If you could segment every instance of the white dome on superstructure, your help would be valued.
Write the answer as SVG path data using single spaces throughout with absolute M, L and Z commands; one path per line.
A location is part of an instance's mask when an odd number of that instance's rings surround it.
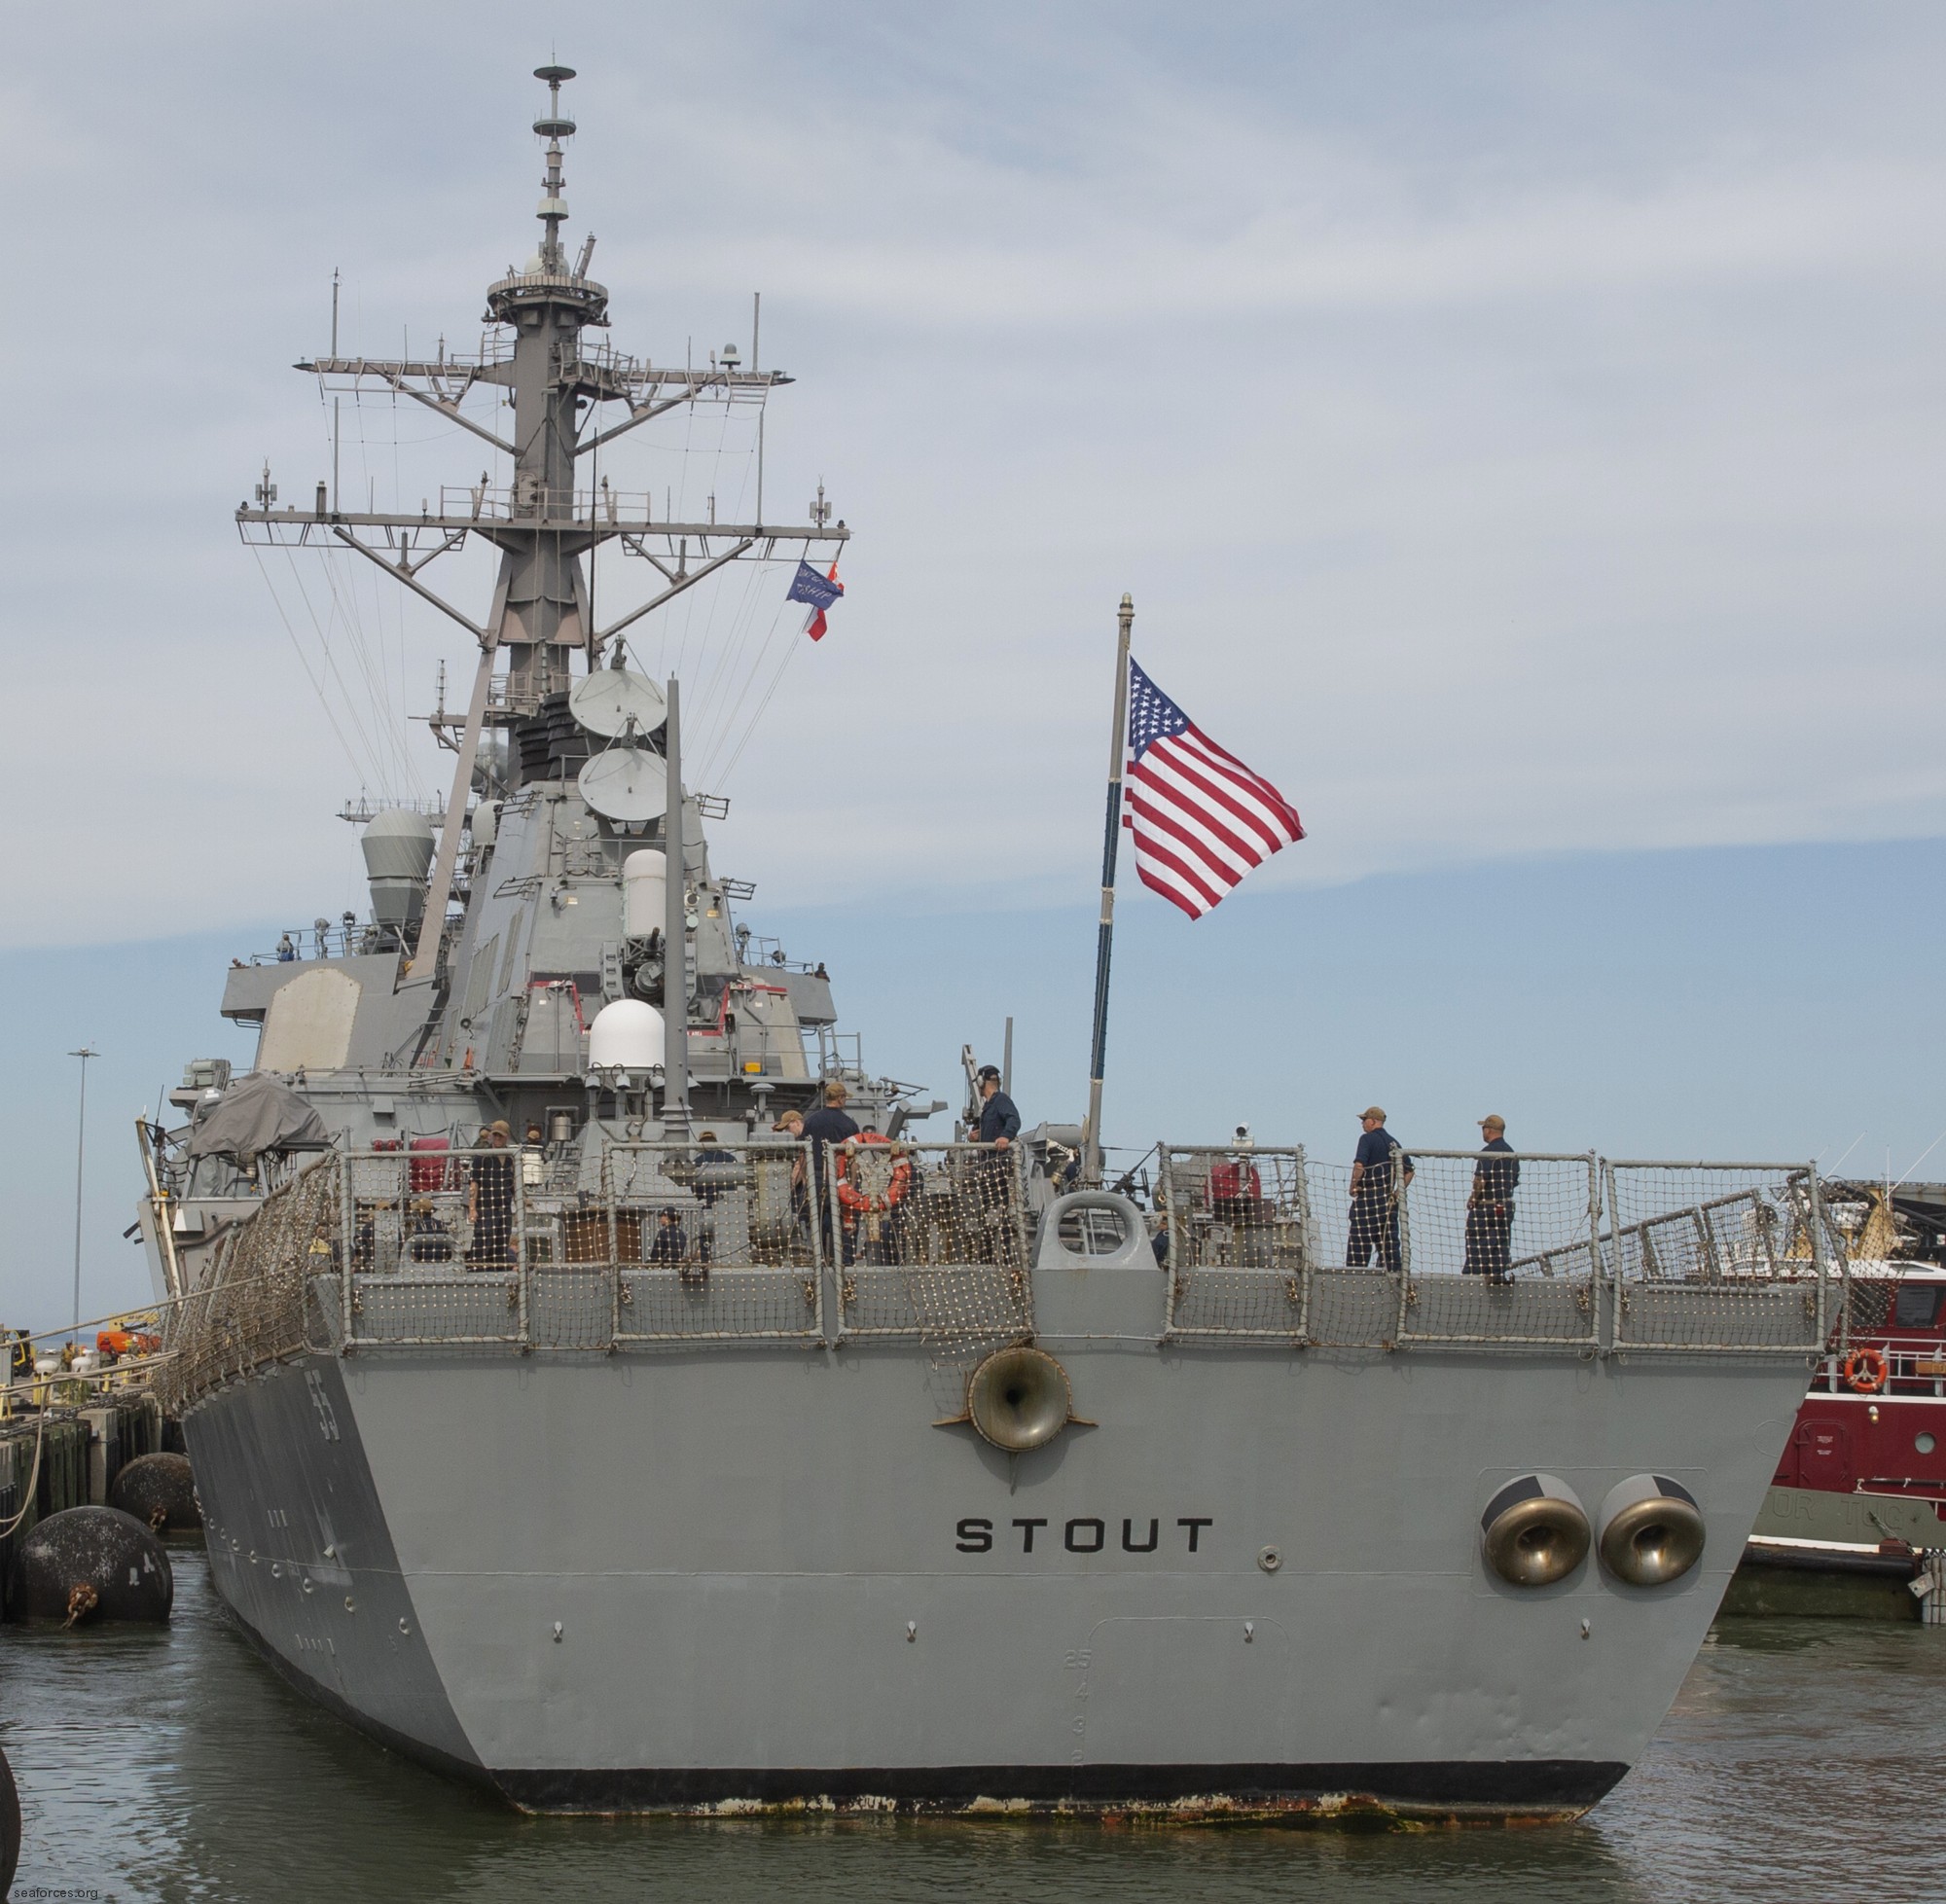
M 589 1033 L 588 1065 L 592 1072 L 618 1070 L 639 1075 L 663 1065 L 665 1058 L 665 1027 L 663 1016 L 656 1008 L 640 1000 L 619 999 L 606 1004 L 593 1022 Z

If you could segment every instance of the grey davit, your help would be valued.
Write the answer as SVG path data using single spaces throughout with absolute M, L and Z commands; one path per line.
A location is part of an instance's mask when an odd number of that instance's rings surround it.
M 245 542 L 375 563 L 467 629 L 479 655 L 465 708 L 433 716 L 455 760 L 450 798 L 356 808 L 373 901 L 228 971 L 223 1015 L 260 1031 L 253 1069 L 198 1060 L 170 1100 L 186 1118 L 143 1125 L 141 1227 L 170 1317 L 166 1397 L 184 1419 L 218 1591 L 278 1670 L 377 1739 L 538 1811 L 1065 1813 L 1216 1818 L 1571 1817 L 1604 1794 L 1646 1747 L 1702 1642 L 1776 1465 L 1843 1277 L 1810 1166 L 1643 1163 L 1527 1153 L 1486 1274 L 1476 1256 L 1472 1153 L 1419 1151 L 1348 1230 L 1348 1170 L 1289 1145 L 1162 1143 L 1114 1181 L 1098 1181 L 1080 1127 L 1044 1125 L 1005 1146 L 919 1134 L 948 1105 L 870 1071 L 837 1025 L 828 974 L 737 920 L 750 889 L 714 872 L 705 828 L 725 804 L 683 783 L 683 685 L 631 666 L 626 639 L 728 564 L 791 563 L 827 584 L 849 532 L 820 491 L 801 523 L 683 498 L 674 482 L 624 489 L 615 440 L 663 415 L 750 431 L 784 377 L 739 343 L 658 365 L 607 342 L 607 293 L 565 244 L 563 67 L 547 67 L 540 249 L 491 285 L 478 350 L 383 361 L 331 352 L 306 363 L 330 401 L 410 398 L 490 443 L 498 470 L 393 511 L 341 506 L 336 478 L 282 507 L 270 469 L 236 519 Z M 475 538 L 499 552 L 490 606 L 449 602 L 426 568 Z

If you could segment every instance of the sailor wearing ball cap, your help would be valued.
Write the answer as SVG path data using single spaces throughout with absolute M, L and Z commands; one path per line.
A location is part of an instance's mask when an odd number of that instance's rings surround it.
M 1514 1193 L 1520 1178 L 1520 1165 L 1505 1137 L 1505 1120 L 1494 1113 L 1479 1120 L 1484 1144 L 1468 1195 L 1465 1233 L 1464 1274 L 1486 1275 L 1497 1282 L 1511 1279 L 1510 1239 L 1514 1215 Z
M 1363 1131 L 1354 1155 L 1351 1183 L 1351 1195 L 1346 1264 L 1355 1268 L 1367 1268 L 1375 1251 L 1382 1269 L 1396 1273 L 1402 1266 L 1398 1205 L 1399 1195 L 1414 1173 L 1412 1162 L 1386 1127 L 1386 1112 L 1373 1104 L 1359 1115 Z
M 468 1216 L 473 1226 L 473 1243 L 468 1258 L 474 1268 L 503 1270 L 513 1258 L 516 1160 L 507 1147 L 511 1136 L 511 1125 L 502 1118 L 487 1126 L 482 1133 L 480 1151 L 469 1167 Z
M 977 1086 L 981 1099 L 974 1140 L 1005 1148 L 1020 1134 L 1022 1120 L 1014 1101 L 1001 1087 L 1001 1075 L 998 1067 L 988 1063 L 977 1072 Z

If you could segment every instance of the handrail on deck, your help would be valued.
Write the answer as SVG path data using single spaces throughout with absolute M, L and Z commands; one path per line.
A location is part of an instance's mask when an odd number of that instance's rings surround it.
M 885 1338 L 951 1349 L 1031 1337 L 1039 1189 L 1026 1148 L 879 1140 L 822 1147 L 741 1134 L 713 1145 L 643 1139 L 552 1160 L 524 1151 L 336 1150 L 300 1171 L 217 1240 L 203 1283 L 170 1316 L 171 1381 L 181 1396 L 302 1350 L 354 1354 L 406 1347 L 610 1352 L 660 1345 L 773 1342 L 815 1347 Z M 1843 1311 L 1845 1265 L 1824 1225 L 1810 1165 L 1609 1164 L 1598 1155 L 1416 1150 L 1395 1182 L 1351 1189 L 1349 1166 L 1316 1163 L 1301 1147 L 1161 1146 L 1155 1198 L 1166 1299 L 1158 1342 L 1278 1339 L 1295 1347 L 1815 1355 Z

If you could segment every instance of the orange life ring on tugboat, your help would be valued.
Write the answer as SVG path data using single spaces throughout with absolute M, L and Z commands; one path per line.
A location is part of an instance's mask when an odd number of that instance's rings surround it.
M 1885 1354 L 1876 1347 L 1864 1347 L 1853 1349 L 1845 1358 L 1840 1371 L 1848 1386 L 1860 1394 L 1878 1393 L 1884 1390 L 1888 1383 L 1889 1367 Z
M 910 1161 L 901 1153 L 895 1152 L 895 1160 L 883 1191 L 877 1193 L 861 1188 L 853 1176 L 852 1168 L 859 1145 L 890 1145 L 891 1140 L 881 1132 L 867 1132 L 848 1141 L 838 1153 L 836 1168 L 838 1201 L 846 1209 L 853 1212 L 889 1211 L 903 1199 L 910 1185 L 912 1173 Z

